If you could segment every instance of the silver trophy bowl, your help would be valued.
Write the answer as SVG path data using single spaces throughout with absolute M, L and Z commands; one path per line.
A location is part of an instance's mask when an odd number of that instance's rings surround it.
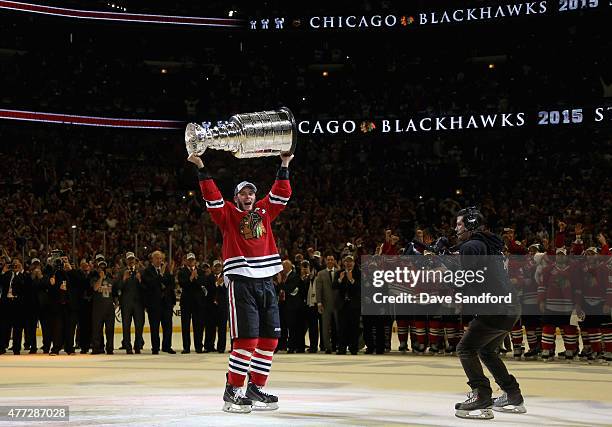
M 232 116 L 227 124 L 210 128 L 206 128 L 194 123 L 189 123 L 186 128 L 185 133 L 186 148 L 189 155 L 195 154 L 201 156 L 208 149 L 230 151 L 236 158 L 247 158 L 271 156 L 275 156 L 285 153 L 293 154 L 296 147 L 297 129 L 294 117 L 289 108 L 283 107 L 278 110 L 239 114 Z

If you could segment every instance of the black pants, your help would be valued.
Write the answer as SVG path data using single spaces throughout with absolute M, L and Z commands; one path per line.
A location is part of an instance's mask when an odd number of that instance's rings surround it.
M 367 316 L 363 316 L 364 339 L 368 350 L 372 352 L 377 351 L 375 352 L 381 354 L 385 353 L 386 339 L 385 327 L 387 322 L 387 316 L 378 315 L 372 316 Z
M 140 303 L 134 302 L 125 302 L 125 300 L 121 306 L 122 328 L 123 334 L 122 343 L 126 350 L 132 349 L 131 334 L 131 326 L 133 321 L 135 328 L 135 334 L 134 349 L 142 349 L 144 342 L 143 336 L 144 320 L 144 308 Z
M 42 348 L 43 352 L 48 353 L 51 347 L 53 338 L 53 332 L 51 318 L 51 308 L 50 304 L 46 304 L 39 308 L 39 319 L 41 327 L 42 335 L 42 341 L 43 343 Z
M 1 311 L 0 316 L 0 348 L 5 349 L 8 347 L 11 334 L 13 339 L 12 346 L 12 350 L 16 352 L 21 350 L 22 339 L 24 324 L 23 304 L 15 299 L 4 302 L 0 308 Z
M 321 321 L 321 315 L 319 314 L 317 306 L 311 306 L 307 308 L 307 326 L 308 330 L 310 351 L 314 352 L 318 349 L 319 341 L 319 324 Z
M 66 353 L 74 353 L 74 343 L 77 320 L 78 320 L 78 312 L 71 310 L 68 304 L 52 304 L 50 312 L 50 320 L 52 332 L 52 345 L 51 352 L 57 353 L 63 348 Z
M 304 307 L 300 306 L 286 306 L 285 309 L 286 323 L 288 331 L 288 339 L 287 346 L 288 350 L 291 350 L 299 352 L 304 352 L 305 348 L 305 329 L 304 331 L 305 322 Z
M 360 331 L 360 306 L 352 306 L 349 304 L 345 304 L 345 306 L 339 310 L 339 326 L 340 330 L 338 332 L 338 351 L 346 351 L 347 347 L 353 353 L 358 351 Z
M 212 303 L 208 303 L 204 309 L 204 321 L 205 329 L 204 348 L 208 351 L 215 351 L 215 339 L 217 328 L 217 306 Z
M 476 317 L 472 320 L 457 347 L 457 352 L 464 370 L 468 378 L 468 385 L 473 389 L 477 389 L 480 396 L 486 399 L 491 398 L 492 392 L 489 379 L 484 375 L 481 360 L 493 376 L 497 384 L 508 394 L 520 392 L 519 385 L 514 376 L 509 374 L 505 365 L 499 356 L 497 349 L 502 343 L 504 338 L 513 326 L 512 318 L 501 316 L 491 316 L 497 319 L 484 319 L 480 317 Z
M 172 339 L 173 327 L 172 323 L 173 311 L 173 306 L 162 304 L 161 314 L 162 340 L 162 350 L 166 351 L 172 348 Z
M 278 303 L 280 322 L 280 327 L 281 329 L 280 336 L 278 339 L 277 350 L 286 350 L 288 345 L 288 328 L 286 322 L 286 303 L 283 301 Z
M 115 309 L 113 304 L 106 302 L 98 303 L 94 302 L 92 308 L 92 327 L 93 331 L 92 338 L 92 350 L 99 352 L 103 351 L 102 338 L 104 333 L 106 339 L 106 343 L 105 347 L 107 352 L 113 351 L 114 346 Z
M 147 312 L 150 328 L 151 342 L 153 351 L 159 351 L 160 347 L 160 337 L 159 333 L 161 324 L 163 335 L 161 343 L 161 348 L 164 352 L 171 348 L 172 336 L 172 325 L 173 307 L 167 304 L 161 304 L 154 304 L 147 307 Z
M 216 324 L 217 330 L 217 350 L 220 352 L 225 352 L 227 339 L 227 328 L 229 311 L 229 307 L 226 305 L 219 305 L 217 308 Z
M 92 300 L 82 300 L 79 307 L 78 322 L 79 336 L 78 343 L 81 350 L 87 352 L 92 346 L 91 342 L 92 338 Z
M 194 348 L 197 350 L 203 350 L 204 323 L 203 308 L 192 301 L 187 301 L 181 305 L 181 325 L 183 350 L 190 350 L 191 346 L 191 338 L 190 333 L 191 325 L 193 325 L 193 334 Z
M 36 333 L 38 321 L 38 311 L 36 305 L 26 305 L 24 308 L 24 324 L 25 346 L 29 347 L 30 351 L 37 351 L 37 344 Z

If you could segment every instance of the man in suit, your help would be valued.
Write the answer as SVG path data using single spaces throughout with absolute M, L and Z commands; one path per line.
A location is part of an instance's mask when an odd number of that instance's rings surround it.
M 333 284 L 334 288 L 339 290 L 339 301 L 338 320 L 339 318 L 338 347 L 337 354 L 346 354 L 347 346 L 353 355 L 357 354 L 359 345 L 361 305 L 361 279 L 359 270 L 355 265 L 354 259 L 352 255 L 347 255 L 344 259 L 344 270 L 340 271 Z
M 0 301 L 0 308 L 2 317 L 0 335 L 0 354 L 5 354 L 12 331 L 13 343 L 12 351 L 15 355 L 19 355 L 21 350 L 22 338 L 24 324 L 23 301 L 23 295 L 25 284 L 25 276 L 21 259 L 15 258 L 10 266 L 6 263 L 3 268 L 3 273 L 0 277 L 1 294 Z
M 330 253 L 326 258 L 326 268 L 320 271 L 315 279 L 316 283 L 316 293 L 317 305 L 319 312 L 322 316 L 322 320 L 323 328 L 321 332 L 325 346 L 326 354 L 331 354 L 334 348 L 332 341 L 332 328 L 335 327 L 338 331 L 338 319 L 337 315 L 338 301 L 338 290 L 334 289 L 332 285 L 334 282 L 338 273 L 335 257 Z
M 91 286 L 91 281 L 92 269 L 88 261 L 83 258 L 80 263 L 80 267 L 75 273 L 76 286 L 80 289 L 80 293 L 78 313 L 78 337 L 77 342 L 80 348 L 80 354 L 87 354 L 91 348 L 92 330 L 92 304 L 93 290 Z
M 215 260 L 213 263 L 213 272 L 215 280 L 216 294 L 216 324 L 218 329 L 217 336 L 217 344 L 216 348 L 219 353 L 224 353 L 226 348 L 228 315 L 229 313 L 228 288 L 224 283 L 223 272 L 223 264 L 221 260 Z
M 305 319 L 305 301 L 307 286 L 307 280 L 303 280 L 302 273 L 302 265 L 298 266 L 299 270 L 294 269 L 291 261 L 287 260 L 282 262 L 285 275 L 285 279 L 281 285 L 281 289 L 285 291 L 285 310 L 286 324 L 289 332 L 287 353 L 305 353 L 304 329 Z M 307 268 L 309 268 L 309 261 L 301 261 L 306 263 Z
M 205 326 L 204 353 L 212 352 L 215 351 L 215 338 L 217 334 L 217 310 L 216 299 L 217 295 L 216 280 L 215 276 L 209 264 L 205 263 L 201 266 L 204 273 L 204 284 L 206 292 L 203 317 L 204 317 Z
M 190 335 L 190 327 L 193 322 L 194 347 L 197 353 L 203 353 L 203 347 L 204 313 L 205 300 L 207 293 L 206 284 L 206 280 L 204 272 L 196 266 L 196 257 L 194 253 L 188 253 L 185 262 L 186 265 L 179 270 L 178 275 L 178 282 L 182 291 L 180 300 L 182 337 L 183 347 L 182 354 L 186 354 L 190 353 L 191 342 Z
M 66 353 L 70 355 L 74 354 L 74 344 L 76 325 L 78 318 L 78 290 L 73 269 L 67 257 L 62 252 L 58 250 L 51 256 L 51 264 L 48 264 L 45 273 L 45 284 L 48 288 L 50 300 L 50 320 L 52 332 L 52 339 L 53 343 L 49 354 L 53 356 L 58 355 L 62 348 Z
M 151 264 L 144 270 L 142 279 L 144 284 L 144 296 L 145 306 L 149 320 L 153 354 L 159 354 L 160 344 L 159 329 L 161 324 L 163 331 L 162 351 L 172 354 L 177 353 L 171 348 L 172 326 L 172 309 L 175 299 L 175 285 L 172 273 L 163 260 L 163 255 L 161 251 L 154 251 L 151 256 Z M 168 317 L 168 307 L 170 309 Z
M 143 286 L 141 274 L 137 267 L 136 255 L 132 252 L 126 252 L 126 259 L 127 267 L 118 274 L 119 279 L 116 284 L 118 291 L 121 310 L 123 337 L 122 342 L 126 350 L 126 354 L 140 354 L 144 342 L 143 337 L 144 319 Z M 132 321 L 134 322 L 135 328 L 135 339 L 132 351 L 131 332 Z
M 28 349 L 30 354 L 36 354 L 38 348 L 37 344 L 36 333 L 39 315 L 38 288 L 42 285 L 43 277 L 40 260 L 37 258 L 33 258 L 30 263 L 30 267 L 25 276 L 25 285 L 23 295 L 24 299 L 23 303 L 25 343 Z

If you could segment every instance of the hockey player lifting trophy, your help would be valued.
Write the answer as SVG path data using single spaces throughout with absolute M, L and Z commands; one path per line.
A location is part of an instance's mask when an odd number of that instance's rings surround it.
M 185 136 L 186 147 L 189 155 L 188 160 L 197 166 L 199 183 L 208 212 L 223 234 L 223 270 L 224 284 L 228 287 L 230 334 L 233 344 L 226 379 L 223 410 L 227 412 L 247 413 L 253 410 L 273 410 L 278 408 L 278 398 L 262 390 L 270 373 L 273 356 L 281 330 L 278 305 L 272 277 L 282 270 L 281 259 L 277 249 L 271 225 L 287 204 L 291 195 L 288 166 L 293 158 L 296 145 L 296 125 L 292 114 L 286 107 L 278 110 L 233 115 L 227 123 L 208 130 L 194 123 L 187 125 Z M 224 199 L 201 157 L 207 149 L 228 150 L 237 158 L 248 158 L 280 155 L 281 165 L 271 189 L 262 199 L 256 200 L 257 188 L 254 183 L 244 180 L 235 186 L 232 201 Z M 247 384 L 243 393 L 245 379 Z

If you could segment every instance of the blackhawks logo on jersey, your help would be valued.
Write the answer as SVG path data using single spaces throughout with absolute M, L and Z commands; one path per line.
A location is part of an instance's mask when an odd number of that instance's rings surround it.
M 265 233 L 265 229 L 262 222 L 262 218 L 260 214 L 256 211 L 252 211 L 243 217 L 240 223 L 240 234 L 246 239 L 261 238 Z

